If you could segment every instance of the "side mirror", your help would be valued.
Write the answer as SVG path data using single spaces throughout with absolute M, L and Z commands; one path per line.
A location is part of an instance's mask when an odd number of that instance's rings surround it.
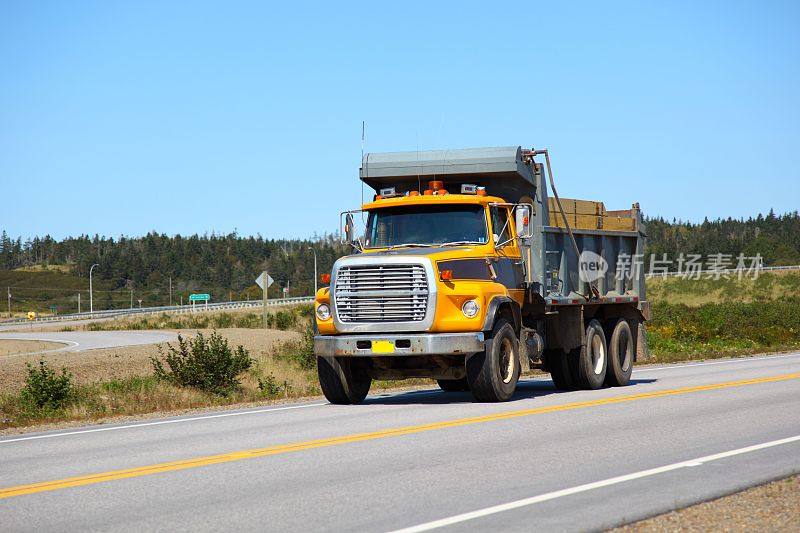
M 532 237 L 532 228 L 530 219 L 531 213 L 531 206 L 527 204 L 518 204 L 515 208 L 515 223 L 517 232 L 517 236 L 521 239 L 527 239 Z
M 351 244 L 355 242 L 355 238 L 354 236 L 355 232 L 355 228 L 354 219 L 352 213 L 347 213 L 345 219 L 344 234 L 347 242 Z

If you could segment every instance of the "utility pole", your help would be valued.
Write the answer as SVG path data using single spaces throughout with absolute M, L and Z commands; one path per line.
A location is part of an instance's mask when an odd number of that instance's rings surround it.
M 133 290 L 131 287 L 130 294 L 130 309 L 133 309 Z
M 80 292 L 78 292 L 77 296 L 78 310 L 79 315 L 81 312 L 81 296 Z
M 170 275 L 169 280 L 169 305 L 172 306 L 172 278 Z
M 314 256 L 314 295 L 315 297 L 318 289 L 317 282 L 318 284 L 317 262 L 317 255 L 315 250 L 312 246 L 308 248 L 313 252 Z
M 12 305 L 11 301 L 12 299 L 10 287 L 7 287 L 8 301 L 8 315 L 10 319 L 12 316 Z
M 267 329 L 267 299 L 269 296 L 269 274 L 265 269 L 264 273 L 267 274 L 261 278 L 264 283 L 264 306 L 263 313 L 264 325 L 264 329 Z
M 93 298 L 92 273 L 93 269 L 97 266 L 99 266 L 99 264 L 94 264 L 90 267 L 89 280 L 90 303 L 90 317 L 93 317 Z

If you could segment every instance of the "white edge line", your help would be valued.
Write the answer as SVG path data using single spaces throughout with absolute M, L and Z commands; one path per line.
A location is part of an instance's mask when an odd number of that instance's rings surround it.
M 239 416 L 279 411 L 299 409 L 319 406 L 328 405 L 325 401 L 320 403 L 294 405 L 279 407 L 222 413 L 184 418 L 172 419 L 138 423 L 119 426 L 101 427 L 97 428 L 56 433 L 52 433 L 13 438 L 0 440 L 0 445 L 8 443 L 24 441 L 44 439 L 67 436 L 80 434 L 102 432 L 142 427 L 163 425 L 210 419 Z
M 397 530 L 392 533 L 417 533 L 431 530 L 535 504 L 629 481 L 643 478 L 686 467 L 694 467 L 713 461 L 794 442 L 800 441 L 800 435 L 790 437 L 715 454 L 620 476 L 547 493 L 458 515 Z
M 669 365 L 639 368 L 634 368 L 633 372 L 644 372 L 665 370 L 678 369 L 689 367 L 705 366 L 740 363 L 755 361 L 774 359 L 778 359 L 794 357 L 800 357 L 800 352 L 785 354 L 771 355 L 756 357 L 751 357 L 745 356 L 737 358 L 727 359 L 723 361 L 713 361 L 694 363 L 678 363 Z

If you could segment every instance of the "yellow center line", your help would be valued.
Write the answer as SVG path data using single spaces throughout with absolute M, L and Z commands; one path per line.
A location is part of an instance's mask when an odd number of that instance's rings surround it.
M 549 413 L 670 396 L 796 379 L 800 378 L 800 372 L 772 376 L 697 386 L 663 390 L 548 406 L 492 414 L 382 430 L 266 447 L 168 462 L 145 466 L 15 486 L 0 489 L 0 499 L 110 481 L 194 468 L 213 464 L 224 463 L 344 444 L 406 435 L 442 429 Z

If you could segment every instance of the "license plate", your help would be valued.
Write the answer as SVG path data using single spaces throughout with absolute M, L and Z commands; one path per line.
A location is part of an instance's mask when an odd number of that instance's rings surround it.
M 395 353 L 395 346 L 393 342 L 386 340 L 377 340 L 372 342 L 372 349 L 373 353 Z

